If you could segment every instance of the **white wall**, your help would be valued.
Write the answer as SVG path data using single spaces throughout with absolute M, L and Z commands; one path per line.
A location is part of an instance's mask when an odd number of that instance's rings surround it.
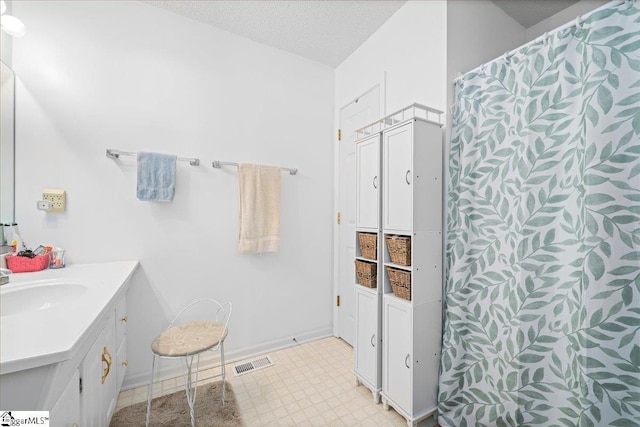
M 65 247 L 70 263 L 136 259 L 142 262 L 128 295 L 128 368 L 125 387 L 147 382 L 150 365 L 150 342 L 180 308 L 198 297 L 212 297 L 235 304 L 226 347 L 228 357 L 241 356 L 307 339 L 331 334 L 332 312 L 333 69 L 138 2 L 85 1 L 55 2 L 20 2 L 14 5 L 15 14 L 30 25 L 26 36 L 14 42 L 14 66 L 17 77 L 17 219 L 26 242 L 31 245 L 42 243 Z M 238 255 L 238 192 L 236 168 L 212 169 L 213 160 L 252 161 L 299 168 L 298 176 L 282 175 L 281 252 L 256 256 Z M 153 151 L 200 157 L 200 168 L 178 162 L 176 194 L 172 204 L 136 201 L 136 162 L 133 156 L 114 161 L 104 156 L 107 148 L 129 151 Z M 50 215 L 35 209 L 43 188 L 67 189 L 67 212 Z
M 447 17 L 447 105 L 451 106 L 454 102 L 454 88 L 453 81 L 458 73 L 465 73 L 482 64 L 494 59 L 508 51 L 519 46 L 525 42 L 525 28 L 508 15 L 491 1 L 487 0 L 458 0 L 448 2 Z
M 574 4 L 550 17 L 531 27 L 526 30 L 526 40 L 529 41 L 534 39 L 567 23 L 576 19 L 576 17 L 587 13 L 609 2 L 607 0 L 583 0 Z
M 337 115 L 339 109 L 381 82 L 386 71 L 386 113 L 390 113 L 415 102 L 443 110 L 446 102 L 445 82 L 446 60 L 446 21 L 447 1 L 408 1 L 364 43 L 335 69 L 335 106 Z

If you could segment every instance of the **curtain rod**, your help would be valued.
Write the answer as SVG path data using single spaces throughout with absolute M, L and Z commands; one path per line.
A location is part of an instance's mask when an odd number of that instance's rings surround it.
M 234 162 L 219 161 L 215 160 L 211 163 L 214 168 L 220 168 L 224 165 L 234 166 L 238 167 L 238 163 Z M 298 170 L 295 168 L 288 168 L 280 167 L 281 172 L 282 171 L 288 171 L 290 175 L 296 175 Z
M 115 159 L 119 158 L 120 155 L 127 156 L 137 156 L 137 153 L 117 150 L 111 149 L 106 149 L 106 155 L 108 158 Z M 187 161 L 192 166 L 199 166 L 200 162 L 199 158 L 191 158 L 177 157 L 177 161 Z
M 574 26 L 578 27 L 593 14 L 602 10 L 612 7 L 612 4 L 619 6 L 626 3 L 631 5 L 637 0 L 615 0 L 599 7 L 583 15 L 579 15 L 575 20 L 567 23 L 549 32 L 546 32 L 542 35 L 496 58 L 464 73 L 459 73 L 457 77 L 454 80 L 454 84 L 462 80 L 465 75 L 477 71 L 498 60 L 504 58 L 508 58 L 515 55 L 520 51 L 532 45 L 546 41 L 551 35 L 563 30 Z

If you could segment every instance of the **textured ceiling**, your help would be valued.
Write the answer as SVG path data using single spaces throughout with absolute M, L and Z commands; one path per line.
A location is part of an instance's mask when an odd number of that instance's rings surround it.
M 404 4 L 407 0 L 387 1 L 234 1 L 176 1 L 161 1 L 143 0 L 144 2 L 245 37 L 261 43 L 305 57 L 333 67 L 337 66 L 353 52 Z
M 557 13 L 578 2 L 579 0 L 499 0 L 493 0 L 493 2 L 510 16 L 526 28 L 530 28 L 532 26 Z

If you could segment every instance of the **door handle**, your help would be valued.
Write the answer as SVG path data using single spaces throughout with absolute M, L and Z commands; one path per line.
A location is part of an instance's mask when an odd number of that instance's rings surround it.
M 405 366 L 409 369 L 411 368 L 408 363 L 408 358 L 409 360 L 410 356 L 408 353 L 405 359 Z
M 375 334 L 373 334 L 371 338 L 371 346 L 374 347 L 375 347 L 374 338 L 375 340 Z
M 376 190 L 377 188 L 377 176 L 374 176 L 373 179 L 373 185 Z
M 409 170 L 408 169 L 405 175 L 405 180 L 408 186 L 409 185 L 411 184 L 409 180 L 409 175 L 411 171 Z
M 103 372 L 102 379 L 102 384 L 104 384 L 108 375 L 109 375 L 112 362 L 112 356 L 109 352 L 106 346 L 105 346 L 103 350 L 103 353 L 101 358 L 102 362 L 106 363 L 106 367 Z

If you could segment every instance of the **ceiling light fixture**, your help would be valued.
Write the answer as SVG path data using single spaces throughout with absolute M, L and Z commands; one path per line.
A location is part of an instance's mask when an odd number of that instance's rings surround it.
M 0 18 L 0 26 L 1 30 L 12 36 L 16 37 L 20 37 L 24 36 L 26 32 L 26 28 L 24 24 L 17 18 L 13 16 L 4 14 L 7 8 L 6 4 L 4 0 L 0 0 L 0 15 L 2 15 Z

